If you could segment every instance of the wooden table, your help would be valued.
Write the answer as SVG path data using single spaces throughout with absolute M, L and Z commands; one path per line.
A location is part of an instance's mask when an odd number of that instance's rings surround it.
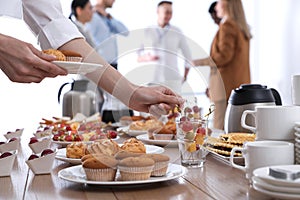
M 210 155 L 207 156 L 207 160 L 203 168 L 193 169 L 188 169 L 188 173 L 182 177 L 174 180 L 151 184 L 147 184 L 136 186 L 107 186 L 87 185 L 69 182 L 61 179 L 57 176 L 59 170 L 71 166 L 70 164 L 57 160 L 54 161 L 52 173 L 47 175 L 34 175 L 25 162 L 31 153 L 28 143 L 33 134 L 24 132 L 22 137 L 21 146 L 10 177 L 4 177 L 0 178 L 0 199 L 9 199 L 18 200 L 24 199 L 28 200 L 41 199 L 43 200 L 48 199 L 99 199 L 104 200 L 117 199 L 121 200 L 132 199 L 142 200 L 149 199 L 178 199 L 183 200 L 204 199 L 227 199 L 231 200 L 246 199 L 273 199 L 269 197 L 253 190 L 242 172 L 227 165 L 217 160 Z M 169 155 L 173 163 L 180 163 L 179 156 L 177 148 L 165 148 L 164 154 Z M 122 136 L 120 142 L 127 137 Z

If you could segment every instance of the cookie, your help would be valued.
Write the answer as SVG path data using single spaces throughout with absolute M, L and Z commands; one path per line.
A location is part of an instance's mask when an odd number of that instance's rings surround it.
M 242 144 L 247 141 L 254 141 L 256 137 L 256 135 L 251 133 L 227 133 L 229 134 L 224 134 L 220 135 L 220 138 L 225 141 L 229 143 L 236 144 Z
M 56 56 L 56 60 L 61 61 L 66 61 L 66 57 L 61 51 L 54 49 L 46 49 L 48 50 L 43 50 L 43 53 Z

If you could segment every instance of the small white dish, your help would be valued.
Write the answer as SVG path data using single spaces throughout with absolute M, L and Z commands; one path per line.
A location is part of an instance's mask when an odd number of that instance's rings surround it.
M 295 187 L 285 187 L 273 185 L 269 183 L 264 181 L 258 177 L 254 176 L 252 178 L 253 185 L 254 184 L 258 186 L 267 190 L 275 192 L 292 193 L 300 195 L 300 191 L 299 188 Z
M 295 139 L 296 145 L 298 143 L 300 146 L 300 139 L 296 138 Z
M 300 132 L 297 132 L 297 131 L 293 134 L 297 137 L 300 138 Z
M 298 156 L 300 155 L 300 149 L 298 148 L 293 149 L 295 150 L 295 156 L 299 155 Z M 296 154 L 297 154 L 297 155 L 296 155 Z
M 130 136 L 135 137 L 140 135 L 147 134 L 148 131 L 146 130 L 133 130 L 129 129 L 129 126 L 123 126 L 125 127 L 120 127 L 116 129 L 118 132 L 123 132 Z
M 20 138 L 21 137 L 24 130 L 25 129 L 20 129 L 18 130 L 14 131 L 16 132 L 12 132 L 5 134 L 4 133 L 4 137 L 8 140 L 12 138 Z
M 294 130 L 299 133 L 300 133 L 300 127 L 294 127 Z
M 18 149 L 20 145 L 20 139 L 16 139 L 16 140 L 10 142 L 6 142 L 5 144 L 0 145 L 0 153 L 6 152 L 9 151 L 14 151 Z
M 174 134 L 155 134 L 154 132 L 153 136 L 154 140 L 172 140 L 174 138 Z
M 258 191 L 269 196 L 273 197 L 277 199 L 294 200 L 299 200 L 300 198 L 300 194 L 293 194 L 289 193 L 277 192 L 271 191 L 261 187 L 259 185 L 255 184 L 253 184 L 253 188 Z
M 30 160 L 26 160 L 26 163 L 35 175 L 43 174 L 47 174 L 51 173 L 52 169 L 52 167 L 57 151 L 57 149 L 55 149 L 53 153 L 45 155 L 44 156 L 38 155 L 40 157 Z
M 11 174 L 11 173 L 15 159 L 17 155 L 17 150 L 14 151 L 8 151 L 13 154 L 12 155 L 2 158 L 0 158 L 0 177 L 6 176 L 10 176 Z
M 144 134 L 142 135 L 138 135 L 136 138 L 141 141 L 145 143 L 155 145 L 167 147 L 178 147 L 178 141 L 176 140 L 159 140 L 149 139 L 148 134 Z
M 38 138 L 48 137 L 52 136 L 52 130 L 50 129 L 48 129 L 46 130 L 34 133 L 33 135 L 37 138 L 40 139 Z
M 134 121 L 130 120 L 121 120 L 119 121 L 122 126 L 128 126 Z
M 90 73 L 98 69 L 103 66 L 101 64 L 89 63 L 77 62 L 59 61 L 53 61 L 54 64 L 67 70 L 69 74 L 85 74 Z
M 294 181 L 275 178 L 269 175 L 269 167 L 276 167 L 274 166 L 270 166 L 268 167 L 264 167 L 256 169 L 253 171 L 253 175 L 258 177 L 264 181 L 270 184 L 278 186 L 287 187 L 300 187 L 300 179 L 292 180 Z M 286 170 L 288 171 L 295 172 L 300 171 L 300 165 L 279 165 L 275 168 Z
M 31 144 L 28 144 L 31 149 L 33 152 L 33 153 L 37 154 L 41 153 L 44 149 L 46 149 L 50 147 L 51 141 L 52 139 L 48 137 L 43 137 L 45 138 L 41 138 L 37 140 L 39 141 Z
M 294 125 L 295 123 L 295 127 L 299 127 L 300 129 L 300 122 L 295 122 Z

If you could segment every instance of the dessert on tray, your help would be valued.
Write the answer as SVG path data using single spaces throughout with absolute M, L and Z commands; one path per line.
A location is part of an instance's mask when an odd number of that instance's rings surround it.
M 237 147 L 242 147 L 245 142 L 250 142 L 255 140 L 255 134 L 249 133 L 230 133 L 226 134 L 221 134 L 218 138 L 212 137 L 208 137 L 208 139 L 205 143 L 206 148 L 209 150 L 221 155 L 226 156 L 230 156 L 230 155 L 232 148 Z M 234 156 L 238 157 L 242 156 L 241 152 L 236 151 Z

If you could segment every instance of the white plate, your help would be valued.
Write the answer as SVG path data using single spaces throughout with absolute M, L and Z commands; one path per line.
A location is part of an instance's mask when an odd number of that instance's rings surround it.
M 64 146 L 68 146 L 66 145 L 76 142 L 82 142 L 88 144 L 90 144 L 94 142 L 92 141 L 70 141 L 72 142 L 64 141 L 57 141 L 51 140 L 52 142 L 53 143 Z M 117 136 L 116 138 L 115 138 L 111 140 L 117 140 L 121 137 Z
M 55 157 L 58 160 L 64 161 L 75 165 L 80 164 L 81 164 L 81 159 L 69 158 L 66 157 L 66 148 L 61 148 L 60 150 L 59 148 Z
M 59 160 L 67 162 L 73 164 L 81 164 L 81 159 L 77 159 L 69 158 L 66 157 L 66 148 L 61 148 L 60 150 L 59 148 L 55 158 Z M 152 145 L 145 145 L 146 151 L 146 153 L 151 154 L 160 154 L 164 152 L 164 149 L 160 147 Z M 120 146 L 122 145 L 120 144 L 119 144 Z
M 220 161 L 230 166 L 231 166 L 230 160 L 230 156 L 225 156 L 217 153 L 208 149 L 207 149 L 215 159 Z M 234 157 L 234 163 L 241 165 L 244 165 L 244 158 L 242 157 Z
M 53 61 L 53 63 L 60 67 L 61 67 L 67 70 L 69 74 L 86 74 L 94 71 L 103 66 L 100 64 L 90 63 L 76 62 L 58 61 Z
M 259 187 L 270 191 L 286 193 L 291 193 L 295 194 L 300 195 L 300 189 L 297 187 L 285 187 L 273 185 L 266 182 L 259 178 L 260 177 L 253 176 L 252 179 L 253 184 L 257 185 Z
M 210 136 L 213 137 L 219 137 L 220 135 L 225 133 L 225 131 L 220 129 L 211 128 L 212 133 L 211 134 Z
M 120 127 L 124 127 L 124 125 L 120 122 L 117 122 L 109 124 L 109 126 L 117 128 Z
M 147 180 L 133 181 L 119 181 L 118 179 L 119 175 L 117 171 L 117 176 L 116 181 L 88 181 L 86 178 L 85 173 L 81 165 L 71 167 L 63 169 L 58 172 L 58 177 L 68 181 L 79 183 L 87 184 L 102 185 L 128 185 L 145 184 L 150 183 L 161 182 L 175 179 L 180 177 L 187 173 L 187 169 L 184 167 L 180 165 L 174 164 L 169 164 L 168 170 L 166 175 L 162 177 L 151 177 L 151 178 Z
M 136 138 L 141 141 L 148 144 L 152 144 L 161 146 L 172 147 L 178 147 L 178 144 L 177 140 L 157 140 L 149 139 L 148 134 L 144 134 L 142 135 L 138 135 Z
M 300 187 L 300 179 L 297 179 L 293 181 L 281 179 L 275 178 L 269 175 L 269 167 L 261 167 L 263 168 L 259 168 L 253 171 L 253 175 L 258 177 L 268 183 L 273 185 L 287 187 Z M 297 172 L 295 171 L 300 171 L 300 165 L 279 165 L 278 167 L 277 165 L 276 168 Z M 275 167 L 275 166 L 271 166 L 274 167 Z
M 295 132 L 294 135 L 298 138 L 300 138 L 300 133 L 299 132 Z
M 300 127 L 300 122 L 295 122 L 294 125 L 295 123 L 295 127 Z
M 267 190 L 261 187 L 256 184 L 253 184 L 253 188 L 258 191 L 264 194 L 268 195 L 277 199 L 277 198 L 282 199 L 291 199 L 289 200 L 293 199 L 298 200 L 300 199 L 300 193 L 299 195 L 297 194 L 283 193 L 279 192 L 275 192 Z
M 300 127 L 294 127 L 294 130 L 299 133 L 300 133 Z
M 115 129 L 119 132 L 123 132 L 129 135 L 129 136 L 133 136 L 135 137 L 139 135 L 146 134 L 147 134 L 148 131 L 146 130 L 133 130 L 129 129 L 129 126 L 125 126 L 123 127 L 122 127 Z

